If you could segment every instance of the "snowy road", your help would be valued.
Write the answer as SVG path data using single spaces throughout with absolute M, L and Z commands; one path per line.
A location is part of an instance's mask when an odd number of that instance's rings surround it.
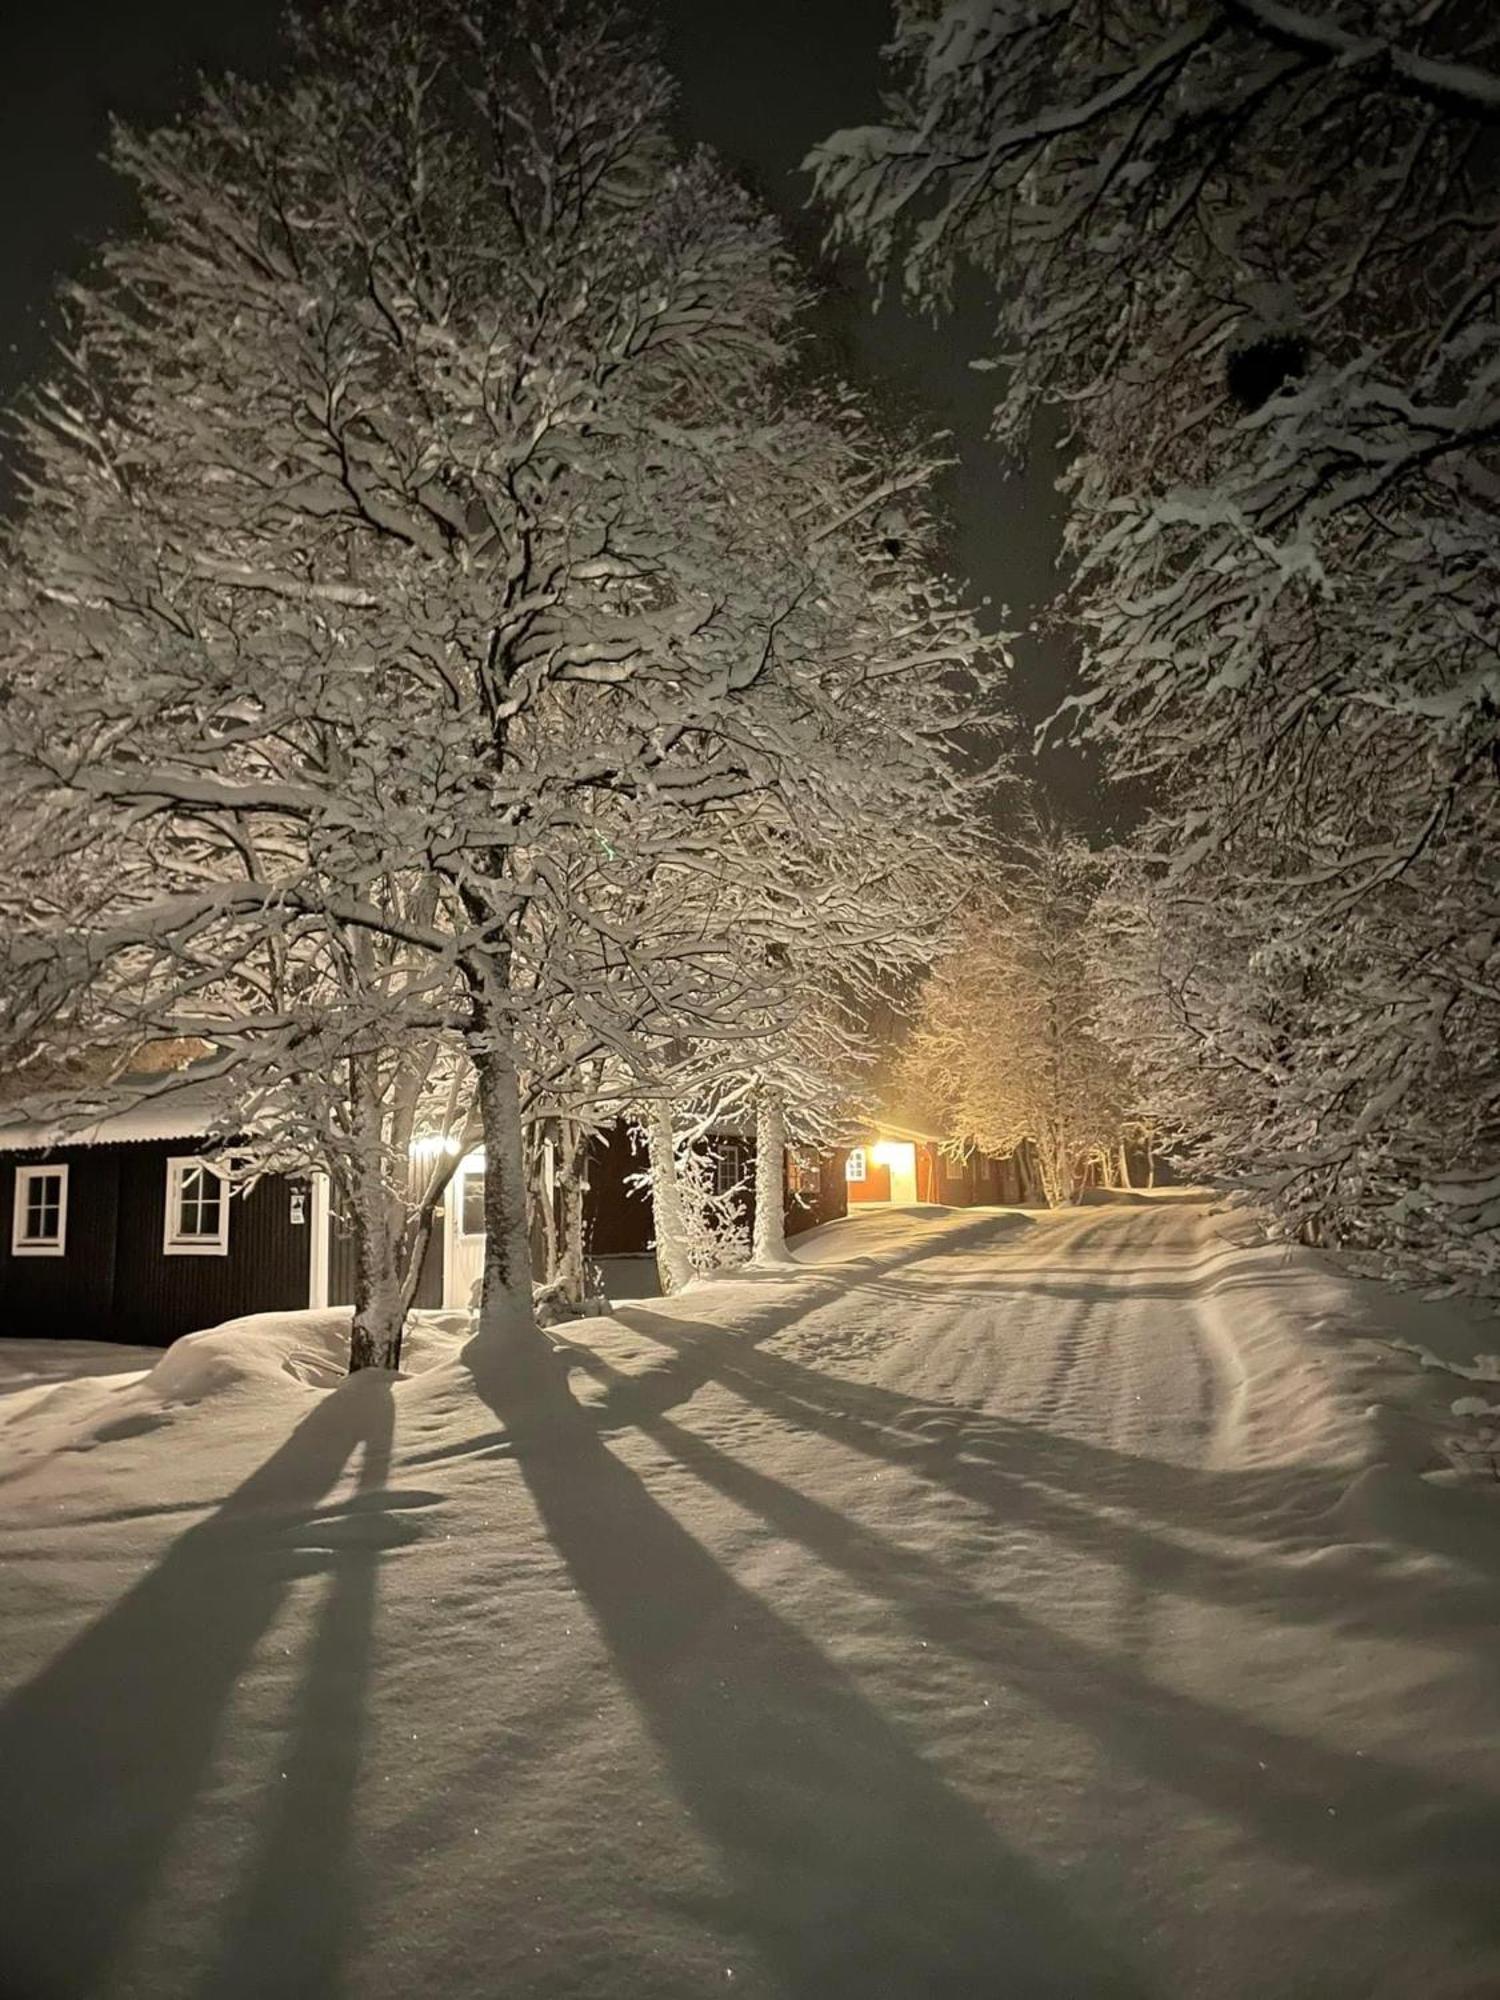
M 7 1643 L 0 1767 L 0 1965 L 19 1965 L 5 2000 L 88 1994 L 435 1996 L 953 1996 L 1343 1996 L 1469 2000 L 1500 1993 L 1500 1518 L 1379 1468 L 1346 1355 L 1357 1292 L 1303 1258 L 1226 1243 L 1201 1204 L 1161 1202 L 1034 1217 L 983 1211 L 866 1217 L 820 1234 L 817 1265 L 703 1288 L 581 1329 L 578 1417 L 501 1423 L 451 1363 L 399 1386 L 250 1393 L 157 1417 L 115 1405 L 66 1450 L 23 1461 L 0 1493 Z

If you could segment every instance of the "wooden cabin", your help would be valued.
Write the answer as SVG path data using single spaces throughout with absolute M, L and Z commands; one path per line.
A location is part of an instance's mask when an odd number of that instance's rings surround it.
M 189 1085 L 78 1130 L 62 1132 L 13 1121 L 0 1127 L 0 1336 L 93 1339 L 162 1346 L 184 1333 L 248 1313 L 307 1306 L 326 1271 L 327 1201 L 321 1179 L 269 1176 L 233 1193 L 221 1169 L 204 1155 L 216 1149 L 220 1108 L 206 1088 Z
M 323 1176 L 263 1175 L 247 1186 L 233 1186 L 211 1155 L 223 1152 L 223 1107 L 211 1084 L 188 1082 L 83 1128 L 63 1129 L 15 1120 L 0 1124 L 0 1337 L 95 1339 L 161 1347 L 185 1333 L 251 1313 L 350 1303 L 353 1295 L 353 1243 Z M 613 1296 L 641 1296 L 656 1290 L 650 1197 L 633 1181 L 647 1163 L 622 1122 L 593 1142 L 585 1210 L 589 1254 L 605 1268 Z M 483 1262 L 483 1151 L 459 1160 L 438 1216 L 416 1293 L 419 1306 L 468 1306 Z M 788 1152 L 785 1169 L 786 1222 L 789 1234 L 845 1213 L 846 1186 L 841 1155 L 810 1159 Z M 722 1187 L 743 1186 L 747 1220 L 753 1223 L 754 1147 L 744 1134 L 724 1130 L 706 1140 Z

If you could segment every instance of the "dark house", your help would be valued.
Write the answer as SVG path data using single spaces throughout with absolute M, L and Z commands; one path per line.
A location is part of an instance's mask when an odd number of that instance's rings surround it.
M 349 1303 L 353 1287 L 352 1243 L 331 1203 L 327 1178 L 268 1175 L 234 1190 L 209 1155 L 222 1149 L 222 1109 L 210 1085 L 188 1083 L 86 1127 L 60 1130 L 14 1121 L 0 1125 L 0 1337 L 78 1338 L 163 1346 L 182 1334 L 250 1313 Z M 646 1164 L 621 1124 L 594 1142 L 586 1210 L 590 1254 L 604 1263 L 614 1289 L 641 1292 L 655 1288 L 650 1198 L 631 1183 Z M 482 1263 L 483 1154 L 459 1160 L 434 1230 L 418 1293 L 419 1306 L 467 1306 Z M 787 1156 L 787 1227 L 791 1233 L 846 1212 L 842 1155 L 809 1162 Z M 740 1135 L 725 1132 L 707 1142 L 723 1187 L 753 1182 L 753 1147 Z
M 647 1167 L 646 1156 L 623 1121 L 617 1121 L 591 1142 L 585 1210 L 588 1255 L 601 1264 L 612 1296 L 642 1296 L 655 1290 L 654 1226 L 650 1197 L 638 1180 Z M 439 1212 L 422 1272 L 417 1301 L 420 1305 L 462 1307 L 470 1302 L 483 1262 L 484 1155 L 481 1148 L 458 1161 Z M 806 1156 L 788 1150 L 785 1164 L 784 1213 L 789 1236 L 847 1213 L 847 1192 L 842 1153 Z M 754 1146 L 748 1135 L 723 1129 L 703 1140 L 720 1193 L 738 1188 L 747 1226 L 754 1225 Z M 337 1216 L 333 1217 L 330 1300 L 344 1303 L 352 1294 L 352 1268 Z
M 211 1149 L 216 1110 L 204 1092 L 188 1087 L 75 1132 L 50 1134 L 25 1124 L 0 1127 L 0 1336 L 100 1339 L 163 1346 L 181 1334 L 247 1313 L 308 1305 L 316 1278 L 318 1215 L 327 1213 L 315 1183 L 270 1176 L 231 1196 L 223 1174 L 202 1155 Z

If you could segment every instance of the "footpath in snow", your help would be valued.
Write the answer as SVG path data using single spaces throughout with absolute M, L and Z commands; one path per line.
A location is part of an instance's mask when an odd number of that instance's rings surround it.
M 1335 1275 L 1310 1255 L 1240 1241 L 1205 1201 L 1158 1198 L 1062 1212 L 906 1210 L 830 1225 L 800 1247 L 801 1266 L 704 1285 L 569 1328 L 555 1396 L 512 1410 L 465 1355 L 458 1316 L 425 1319 L 405 1378 L 338 1381 L 338 1314 L 279 1315 L 152 1353 L 7 1341 L 0 1353 L 0 1989 L 3 2000 L 558 1996 L 556 2000 L 671 2000 L 720 1992 L 803 2000 L 1331 1996 L 1477 2000 L 1500 1991 L 1500 1493 L 1440 1470 L 1450 1405 L 1476 1386 L 1393 1346 L 1471 1366 L 1485 1327 Z

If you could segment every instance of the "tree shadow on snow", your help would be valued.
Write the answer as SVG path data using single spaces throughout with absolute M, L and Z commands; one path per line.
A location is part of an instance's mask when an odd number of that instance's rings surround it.
M 1377 1550 L 1345 1550 L 1336 1568 L 1265 1560 L 1279 1528 L 1288 1553 L 1326 1546 L 1325 1521 L 1343 1486 L 1319 1470 L 1207 1471 L 1131 1455 L 987 1412 L 910 1400 L 881 1387 L 828 1376 L 731 1333 L 632 1308 L 629 1322 L 676 1352 L 676 1360 L 642 1376 L 623 1378 L 582 1349 L 574 1357 L 606 1384 L 605 1401 L 592 1412 L 601 1429 L 636 1427 L 712 1483 L 921 1623 L 941 1628 L 939 1641 L 991 1664 L 1062 1719 L 1090 1728 L 1114 1758 L 1256 1828 L 1269 1845 L 1339 1871 L 1394 1882 L 1494 1942 L 1494 1857 L 1500 1845 L 1500 1804 L 1493 1794 L 1292 1737 L 1152 1682 L 1124 1654 L 1097 1650 L 1028 1619 L 1011 1601 L 992 1600 L 840 1514 L 747 1467 L 665 1417 L 711 1380 L 782 1423 L 904 1470 L 978 1505 L 1003 1527 L 1053 1539 L 1118 1568 L 1138 1606 L 1184 1596 L 1327 1628 L 1332 1643 L 1352 1630 L 1385 1630 L 1407 1639 L 1421 1623 Z M 1443 1585 L 1424 1577 L 1421 1598 L 1487 1650 L 1493 1634 L 1493 1583 L 1477 1575 Z M 1242 1557 L 1232 1550 L 1236 1538 L 1256 1544 Z M 1205 1545 L 1209 1535 L 1228 1539 L 1229 1550 Z
M 269 1810 L 259 1814 L 247 1879 L 195 1989 L 201 1996 L 336 1995 L 357 1889 L 349 1857 L 349 1815 L 361 1734 L 376 1577 L 387 1517 L 355 1500 L 325 1511 L 318 1507 L 357 1453 L 361 1490 L 384 1485 L 392 1430 L 390 1384 L 372 1373 L 323 1398 L 277 1451 L 205 1520 L 177 1539 L 154 1569 L 5 1704 L 0 1717 L 0 1987 L 7 2000 L 77 2000 L 92 1992 L 141 1921 L 184 1823 L 211 1772 L 216 1742 L 238 1679 L 298 1576 L 327 1574 L 327 1590 L 313 1629 L 288 1737 L 275 1749 Z
M 834 1662 L 725 1572 L 607 1448 L 591 1415 L 578 1407 L 554 1369 L 550 1383 L 508 1379 L 471 1348 L 476 1387 L 506 1426 L 540 1519 L 587 1606 L 663 1758 L 673 1784 L 716 1849 L 732 1884 L 723 1921 L 766 1961 L 787 1995 L 847 2000 L 878 1994 L 961 2000 L 1010 1991 L 1032 1998 L 1137 1995 L 1145 1989 L 1124 1961 L 1093 1936 L 1080 1914 L 1034 1867 L 999 1841 L 981 1812 L 947 1785 Z
M 1429 1903 L 1493 1945 L 1500 1942 L 1494 1907 L 1495 1856 L 1500 1845 L 1500 1800 L 1477 1786 L 1434 1782 L 1420 1772 L 1362 1754 L 1353 1756 L 1154 1681 L 1122 1653 L 1100 1650 L 1028 1615 L 1015 1600 L 977 1589 L 952 1571 L 658 1416 L 643 1418 L 640 1429 L 682 1466 L 869 1594 L 887 1602 L 918 1639 L 991 1670 L 1005 1691 L 1090 1734 L 1118 1771 L 1139 1774 L 1250 1828 L 1271 1850 L 1327 1870 L 1381 1881 L 1383 1900 L 1394 1891 Z
M 1245 1471 L 1204 1469 L 1126 1452 L 986 1411 L 902 1395 L 887 1388 L 827 1374 L 764 1348 L 765 1328 L 746 1335 L 633 1307 L 621 1318 L 670 1352 L 674 1358 L 628 1380 L 614 1379 L 597 1414 L 603 1428 L 636 1426 L 685 1402 L 711 1382 L 777 1419 L 938 1484 L 981 1507 L 1007 1529 L 1031 1529 L 1122 1564 L 1142 1577 L 1206 1600 L 1378 1629 L 1388 1606 L 1380 1550 L 1347 1548 L 1343 1565 L 1332 1574 L 1262 1560 L 1268 1544 L 1294 1555 L 1328 1546 L 1330 1513 L 1345 1496 L 1346 1483 L 1313 1465 Z M 1488 1646 L 1493 1627 L 1493 1578 L 1476 1571 L 1423 1585 L 1456 1626 L 1471 1626 L 1475 1641 Z M 1254 1545 L 1244 1558 L 1203 1544 L 1205 1535 Z M 578 1366 L 604 1374 L 599 1358 L 580 1346 L 569 1351 Z M 1396 1602 L 1391 1630 L 1410 1633 L 1410 1611 Z M 1192 1543 L 1172 1538 L 1169 1529 L 1200 1538 Z

